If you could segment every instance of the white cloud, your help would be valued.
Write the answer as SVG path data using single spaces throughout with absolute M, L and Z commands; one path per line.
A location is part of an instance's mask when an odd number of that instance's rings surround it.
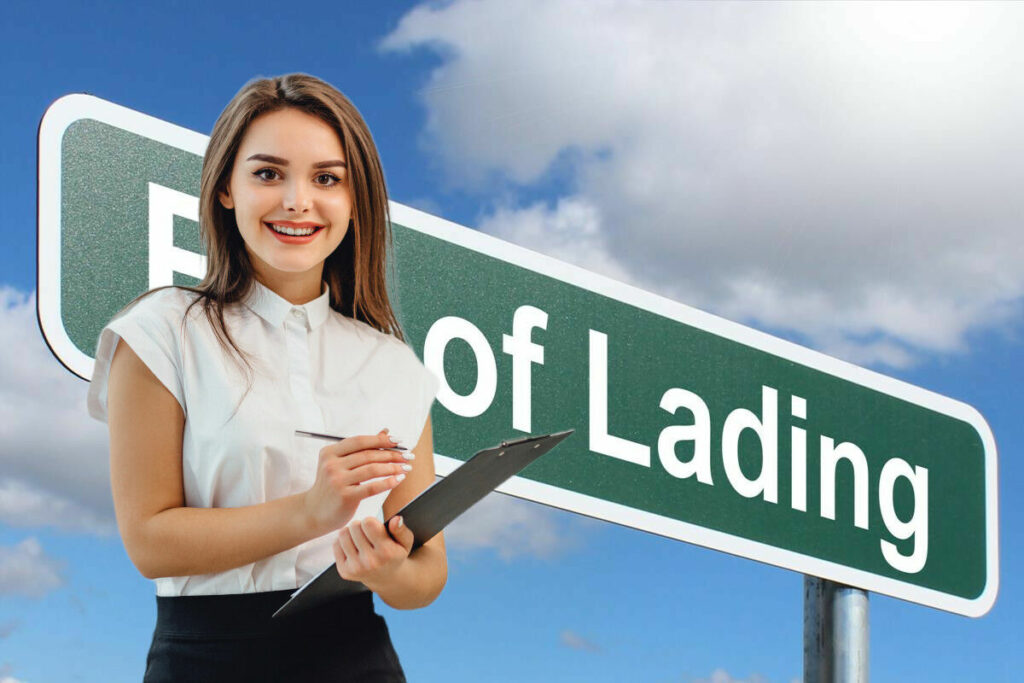
M 572 649 L 591 652 L 599 652 L 603 649 L 594 642 L 571 630 L 565 629 L 560 634 L 560 643 L 563 645 Z
M 67 497 L 38 488 L 24 482 L 12 479 L 2 479 L 0 483 L 0 519 L 11 526 L 26 527 L 36 527 L 51 526 L 70 531 L 105 534 L 111 533 L 117 528 L 105 510 L 93 509 Z
M 559 200 L 553 208 L 548 208 L 544 203 L 538 202 L 524 208 L 499 207 L 481 222 L 480 229 L 503 239 L 575 264 L 588 270 L 627 282 L 633 279 L 629 271 L 610 255 L 606 237 L 602 229 L 600 212 L 597 207 L 582 198 L 567 197 Z
M 22 293 L 9 287 L 0 287 L 0 343 L 6 351 L 0 357 L 0 411 L 5 417 L 0 423 L 0 523 L 18 527 L 52 526 L 66 530 L 108 534 L 115 530 L 109 483 L 108 438 L 106 426 L 88 417 L 85 406 L 86 384 L 62 366 L 48 349 L 39 331 L 35 309 L 35 295 Z
M 587 529 L 595 526 L 595 522 L 534 503 L 499 493 L 491 493 L 447 527 L 444 533 L 448 549 L 465 551 L 488 550 L 494 551 L 504 560 L 526 556 L 554 558 L 578 547 L 586 535 Z
M 434 49 L 442 58 L 421 94 L 427 109 L 425 143 L 441 162 L 449 184 L 503 196 L 478 227 L 488 232 L 727 317 L 800 335 L 819 348 L 861 363 L 905 366 L 925 353 L 962 353 L 969 333 L 1018 320 L 1024 285 L 1024 231 L 1019 227 L 1024 201 L 1016 186 L 1024 168 L 1024 142 L 1017 125 L 1024 111 L 1024 91 L 1008 87 L 1024 65 L 1024 50 L 1015 36 L 1024 8 L 1014 4 L 844 3 L 646 3 L 581 0 L 516 2 L 458 0 L 442 5 L 422 5 L 407 13 L 381 45 L 385 50 Z M 508 183 L 525 195 L 549 186 L 556 172 L 571 178 L 564 196 L 541 204 L 508 198 Z
M 37 539 L 30 537 L 13 546 L 0 546 L 0 594 L 21 595 L 32 597 L 41 597 L 61 586 L 63 581 L 60 575 L 62 564 L 46 554 Z
M 741 679 L 732 676 L 725 670 L 720 668 L 713 671 L 711 675 L 707 678 L 694 679 L 692 683 L 768 683 L 768 680 L 759 674 L 752 674 L 749 678 Z

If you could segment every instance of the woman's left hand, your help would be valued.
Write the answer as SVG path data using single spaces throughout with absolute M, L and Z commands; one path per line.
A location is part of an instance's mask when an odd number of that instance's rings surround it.
M 390 535 L 382 522 L 374 517 L 368 517 L 350 524 L 339 530 L 333 549 L 339 574 L 346 580 L 360 581 L 369 587 L 386 581 L 408 557 L 414 541 L 414 535 L 398 516 L 390 520 Z

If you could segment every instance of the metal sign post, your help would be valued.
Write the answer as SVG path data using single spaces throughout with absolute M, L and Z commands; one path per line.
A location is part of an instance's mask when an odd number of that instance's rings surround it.
M 867 683 L 869 679 L 869 619 L 868 596 L 866 591 L 811 576 L 804 576 L 804 683 Z

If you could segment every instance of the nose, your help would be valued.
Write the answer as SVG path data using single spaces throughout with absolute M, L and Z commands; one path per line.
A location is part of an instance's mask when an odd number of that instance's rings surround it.
M 303 213 L 308 211 L 311 205 L 312 197 L 309 188 L 305 187 L 302 182 L 293 182 L 288 184 L 283 199 L 283 207 L 289 211 L 295 211 Z

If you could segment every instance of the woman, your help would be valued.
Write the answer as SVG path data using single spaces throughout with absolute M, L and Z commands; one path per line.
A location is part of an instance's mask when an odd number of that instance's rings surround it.
M 369 131 L 355 107 L 337 90 L 313 76 L 293 74 L 249 82 L 229 103 L 214 126 L 201 170 L 200 227 L 208 259 L 208 274 L 196 288 L 161 287 L 134 300 L 101 331 L 88 402 L 91 415 L 109 422 L 112 490 L 120 533 L 133 564 L 157 585 L 157 623 L 147 662 L 145 681 L 316 680 L 405 680 L 382 619 L 375 614 L 370 592 L 347 597 L 281 623 L 269 617 L 293 591 L 334 561 L 343 578 L 362 582 L 393 608 L 406 609 L 429 605 L 441 591 L 448 575 L 442 534 L 410 553 L 412 534 L 398 518 L 382 523 L 434 481 L 429 410 L 439 383 L 405 343 L 386 294 L 385 261 L 390 238 L 383 172 Z M 348 437 L 328 443 L 296 435 L 296 429 Z

